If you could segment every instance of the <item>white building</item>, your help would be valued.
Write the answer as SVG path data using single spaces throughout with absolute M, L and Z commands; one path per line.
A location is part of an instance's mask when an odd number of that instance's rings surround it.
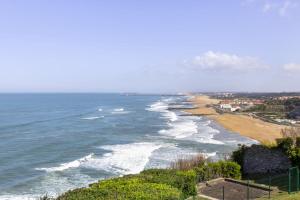
M 220 108 L 224 110 L 228 110 L 229 111 L 234 112 L 241 109 L 239 106 L 233 106 L 230 104 L 220 104 Z

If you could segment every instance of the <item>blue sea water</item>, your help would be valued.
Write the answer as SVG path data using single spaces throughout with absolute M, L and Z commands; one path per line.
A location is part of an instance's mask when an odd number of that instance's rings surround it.
M 227 131 L 205 117 L 187 116 L 180 110 L 169 108 L 190 107 L 187 96 L 143 95 L 101 94 L 0 94 L 0 199 L 34 199 L 39 196 L 46 194 L 55 196 L 70 189 L 85 186 L 100 179 L 139 172 L 146 168 L 159 167 L 168 167 L 170 163 L 176 159 L 201 152 L 208 156 L 216 159 L 236 148 L 239 143 L 255 143 L 255 141 Z

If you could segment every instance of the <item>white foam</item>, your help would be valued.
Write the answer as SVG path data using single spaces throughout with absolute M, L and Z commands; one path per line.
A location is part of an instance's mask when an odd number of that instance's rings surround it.
M 101 157 L 97 157 L 93 154 L 90 154 L 84 157 L 67 163 L 60 164 L 59 166 L 46 168 L 36 168 L 36 170 L 40 170 L 44 171 L 49 172 L 63 171 L 68 169 L 81 167 L 102 170 L 119 174 L 131 174 L 138 173 L 143 170 L 148 162 L 152 152 L 160 148 L 162 145 L 153 143 L 144 142 L 142 143 L 136 143 L 113 145 L 108 145 L 102 146 L 99 148 L 110 151 L 112 152 L 106 153 Z
M 99 112 L 103 111 L 103 109 L 99 108 L 98 110 Z
M 170 128 L 168 129 L 163 129 L 159 131 L 160 134 L 166 136 L 172 137 L 176 139 L 181 139 L 195 141 L 200 143 L 219 144 L 225 144 L 221 141 L 217 141 L 219 140 L 214 139 L 214 135 L 218 134 L 220 130 L 217 130 L 209 126 L 210 122 L 211 121 L 209 121 L 202 123 L 197 123 L 196 119 L 193 117 L 188 117 L 184 116 L 168 124 Z
M 113 110 L 115 111 L 113 112 L 120 112 L 124 111 L 124 108 L 117 108 Z
M 96 178 L 92 178 L 88 175 L 82 174 L 78 171 L 77 173 L 73 173 L 66 176 L 61 175 L 63 174 L 57 173 L 48 173 L 43 176 L 39 178 L 39 182 L 34 184 L 30 183 L 27 183 L 26 190 L 22 189 L 16 193 L 6 193 L 0 194 L 0 200 L 37 200 L 41 197 L 47 194 L 47 196 L 52 197 L 56 197 L 61 194 L 69 190 L 88 186 L 88 184 L 95 182 L 99 179 Z
M 170 129 L 164 129 L 159 131 L 160 134 L 173 137 L 177 139 L 181 139 L 189 137 L 197 133 L 197 123 L 191 120 L 184 120 L 186 121 L 182 121 L 174 123 L 169 123 Z
M 60 164 L 60 166 L 47 168 L 36 168 L 36 170 L 40 170 L 48 172 L 62 171 L 65 170 L 72 168 L 76 168 L 81 166 L 81 164 L 90 160 L 91 160 L 94 154 L 92 154 L 94 153 L 90 154 L 82 158 L 66 163 Z
M 162 117 L 167 119 L 173 122 L 179 119 L 176 113 L 168 110 L 168 105 L 169 104 L 165 103 L 171 100 L 171 98 L 169 99 L 164 99 L 164 101 L 158 101 L 150 105 L 146 108 L 146 110 L 154 112 L 160 112 L 162 113 Z
M 218 152 L 212 152 L 210 153 L 203 153 L 204 157 L 206 158 L 215 157 L 217 153 Z
M 132 143 L 128 144 L 110 145 L 103 146 L 99 147 L 112 152 L 106 153 L 101 157 L 99 158 L 94 158 L 85 163 L 84 163 L 83 167 L 103 170 L 119 174 L 133 174 L 138 173 L 143 170 L 147 163 L 148 163 L 149 159 L 152 154 L 152 152 L 160 148 L 162 145 L 153 143 L 146 142 L 141 143 Z
M 179 119 L 178 118 L 178 117 L 176 113 L 174 112 L 167 111 L 169 112 L 165 112 L 163 115 L 163 116 L 173 122 Z
M 35 200 L 39 199 L 40 196 L 36 195 L 25 194 L 23 195 L 5 194 L 7 195 L 2 195 L 0 196 L 0 200 Z
M 123 108 L 117 108 L 113 109 L 114 110 L 110 113 L 113 114 L 126 114 L 130 112 L 128 111 L 127 111 Z
M 220 131 L 211 127 L 206 124 L 202 124 L 198 131 L 200 132 L 196 135 L 195 134 L 194 140 L 200 143 L 204 143 L 213 144 L 221 145 L 225 143 L 224 142 L 214 139 L 214 135 L 215 135 L 221 132 Z
M 95 120 L 100 118 L 104 118 L 104 116 L 95 116 L 91 117 L 85 117 L 80 119 L 87 120 Z
M 200 131 L 198 131 L 198 125 L 196 121 L 202 118 L 190 117 L 186 116 L 180 117 L 174 112 L 168 110 L 168 102 L 174 101 L 173 97 L 172 98 L 164 99 L 156 102 L 148 106 L 145 110 L 151 111 L 158 112 L 162 113 L 162 117 L 169 120 L 168 124 L 170 128 L 168 129 L 163 129 L 159 131 L 159 134 L 177 139 L 193 140 L 201 143 L 220 144 L 224 144 L 223 142 L 213 139 L 215 134 L 219 133 L 219 131 L 210 127 L 211 121 L 209 120 L 199 123 Z
M 160 101 L 158 101 L 150 105 L 145 109 L 149 111 L 160 112 L 165 112 L 168 108 L 168 104 L 164 102 Z
M 0 196 L 0 200 L 37 200 L 40 196 L 35 195 L 31 195 L 27 194 L 29 195 L 26 194 L 22 195 L 6 194 L 7 195 L 2 195 Z

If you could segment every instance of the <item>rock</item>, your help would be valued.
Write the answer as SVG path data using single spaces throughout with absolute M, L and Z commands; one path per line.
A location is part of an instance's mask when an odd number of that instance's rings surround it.
M 269 170 L 272 173 L 283 172 L 287 170 L 291 167 L 291 162 L 287 156 L 281 151 L 283 150 L 272 148 L 268 148 L 261 145 L 252 145 L 252 146 L 246 149 L 245 151 L 243 163 L 243 173 L 246 174 L 261 174 L 268 173 Z

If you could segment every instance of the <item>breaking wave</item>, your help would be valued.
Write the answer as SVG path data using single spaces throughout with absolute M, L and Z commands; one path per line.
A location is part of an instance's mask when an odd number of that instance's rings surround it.
M 95 120 L 100 118 L 104 118 L 104 116 L 96 116 L 92 117 L 85 117 L 80 119 L 87 120 Z
M 60 164 L 60 166 L 47 168 L 36 168 L 36 170 L 40 170 L 48 172 L 62 171 L 65 170 L 72 168 L 76 168 L 81 166 L 83 164 L 81 163 L 87 162 L 92 159 L 93 155 L 94 156 L 93 152 L 92 154 L 89 154 L 89 155 L 79 159 L 66 163 Z

